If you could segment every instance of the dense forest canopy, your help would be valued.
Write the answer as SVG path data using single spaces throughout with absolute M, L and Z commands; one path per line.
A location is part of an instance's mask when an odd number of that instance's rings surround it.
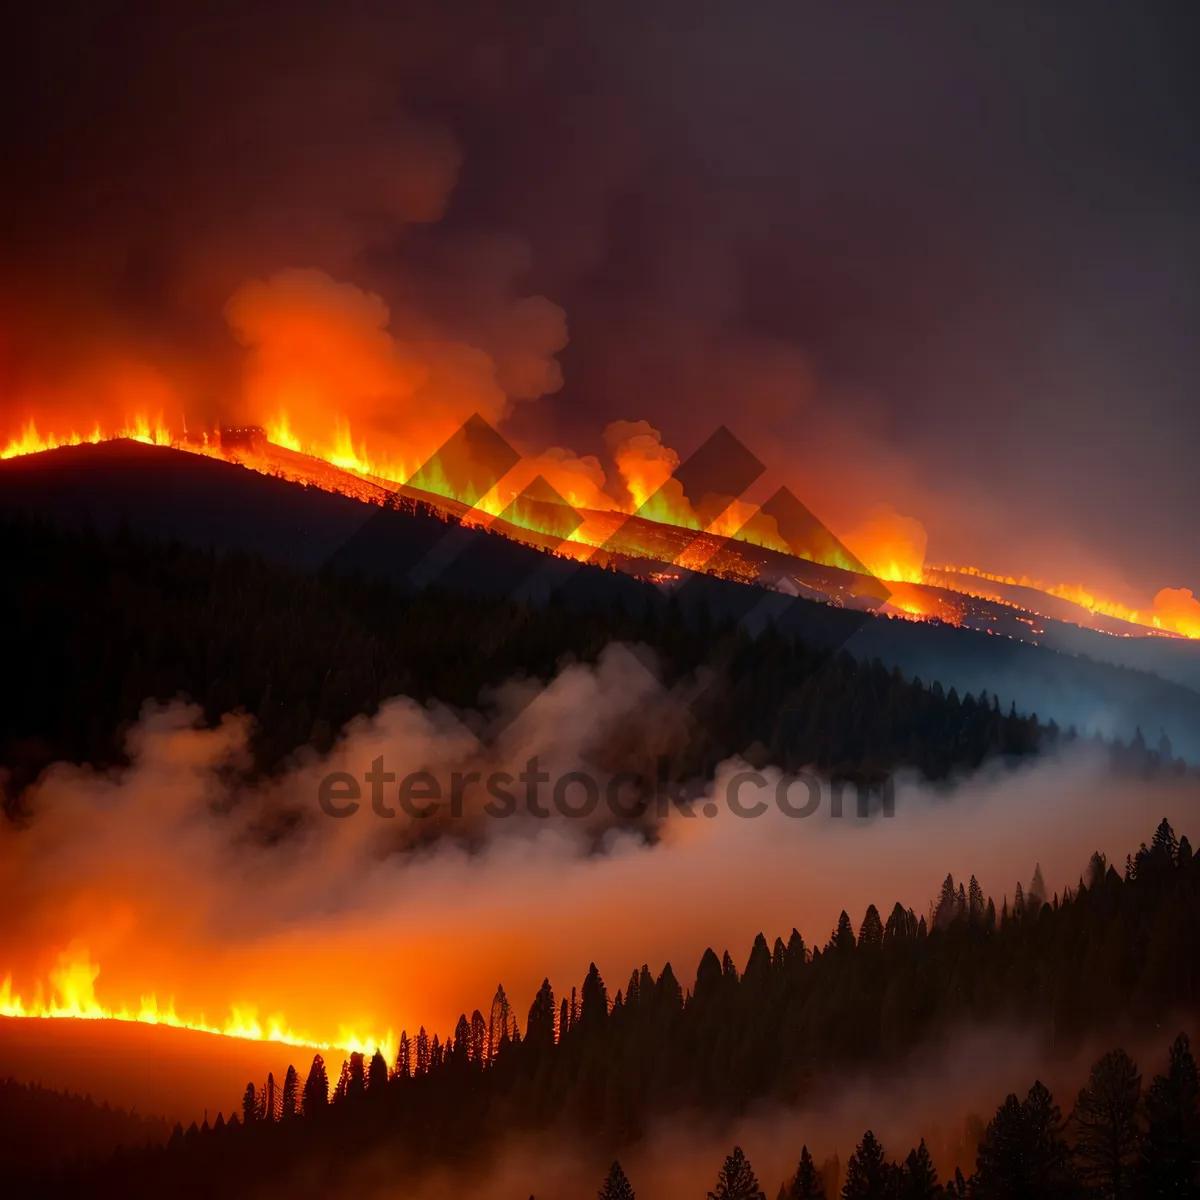
M 676 770 L 685 774 L 707 773 L 723 758 L 757 744 L 773 764 L 789 769 L 814 766 L 832 774 L 872 778 L 905 766 L 935 777 L 976 766 L 990 755 L 1025 756 L 1059 737 L 1057 726 L 1001 708 L 998 697 L 971 697 L 812 645 L 770 627 L 755 639 L 733 621 L 687 620 L 674 604 L 631 612 L 625 605 L 578 610 L 427 588 L 413 593 L 381 579 L 330 569 L 307 574 L 243 553 L 218 554 L 118 533 L 70 532 L 16 517 L 0 522 L 5 568 L 0 597 L 6 671 L 21 684 L 0 694 L 0 758 L 10 810 L 22 790 L 52 760 L 115 764 L 123 760 L 123 735 L 148 699 L 188 698 L 201 704 L 210 723 L 239 708 L 256 717 L 254 752 L 259 771 L 275 770 L 301 745 L 326 750 L 346 722 L 398 694 L 464 707 L 477 706 L 484 688 L 524 676 L 546 680 L 564 660 L 591 662 L 613 641 L 652 647 L 668 684 L 707 669 L 715 680 L 693 704 L 694 726 Z

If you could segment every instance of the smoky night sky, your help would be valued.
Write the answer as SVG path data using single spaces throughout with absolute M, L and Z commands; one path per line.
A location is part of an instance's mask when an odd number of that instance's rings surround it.
M 1200 15 L 1192 4 L 925 5 L 488 4 L 68 4 L 47 0 L 7 16 L 0 74 L 0 437 L 28 417 L 29 396 L 69 386 L 115 353 L 166 374 L 190 422 L 224 420 L 239 413 L 242 352 L 225 306 L 243 284 L 291 268 L 311 268 L 384 297 L 394 330 L 484 351 L 508 403 L 504 429 L 523 449 L 559 445 L 603 458 L 608 422 L 647 420 L 684 454 L 725 422 L 820 515 L 851 522 L 880 502 L 926 526 L 930 559 L 1126 588 L 1141 598 L 1164 586 L 1200 588 L 1193 457 L 1200 442 L 1200 169 L 1196 67 Z

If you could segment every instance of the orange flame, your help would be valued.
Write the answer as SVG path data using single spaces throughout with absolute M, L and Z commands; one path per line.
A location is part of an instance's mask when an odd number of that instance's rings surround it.
M 842 539 L 848 548 L 877 578 L 889 581 L 917 584 L 922 583 L 927 537 L 924 527 L 913 518 L 902 516 L 889 506 L 879 505 L 873 509 L 865 520 L 845 534 Z
M 390 1029 L 383 1037 L 364 1037 L 342 1026 L 335 1041 L 323 1041 L 292 1029 L 279 1013 L 260 1021 L 255 1005 L 231 1005 L 229 1018 L 221 1025 L 208 1024 L 203 1015 L 187 1018 L 177 1015 L 173 997 L 163 1008 L 154 995 L 141 997 L 138 1009 L 108 1007 L 99 1003 L 94 990 L 101 968 L 92 962 L 86 948 L 75 944 L 59 955 L 57 965 L 49 971 L 48 987 L 39 980 L 28 1000 L 14 991 L 11 974 L 0 981 L 0 1016 L 14 1018 L 107 1020 L 168 1026 L 227 1037 L 328 1050 L 358 1051 L 371 1056 L 378 1047 L 390 1063 L 394 1059 L 398 1041 Z
M 218 437 L 175 434 L 159 417 L 139 413 L 126 418 L 119 427 L 43 432 L 32 417 L 0 450 L 0 459 L 121 438 L 239 461 L 247 467 L 353 495 L 352 477 L 367 481 L 366 498 L 380 499 L 383 493 L 369 490 L 373 480 L 388 490 L 404 484 L 423 464 L 422 489 L 469 506 L 465 519 L 484 526 L 503 515 L 514 527 L 553 537 L 559 552 L 584 562 L 613 535 L 621 515 L 641 509 L 641 517 L 701 534 L 678 560 L 680 566 L 744 577 L 754 569 L 727 553 L 717 554 L 717 539 L 730 539 L 785 553 L 789 550 L 773 519 L 748 502 L 734 500 L 706 524 L 671 477 L 679 459 L 648 423 L 615 422 L 606 433 L 629 497 L 622 503 L 607 493 L 600 462 L 557 447 L 522 459 L 483 498 L 458 495 L 454 482 L 430 472 L 427 462 L 437 444 L 387 456 L 375 456 L 343 416 L 326 420 L 327 437 L 309 441 L 298 434 L 285 406 L 265 425 L 266 447 L 222 446 Z M 984 599 L 1004 599 L 986 583 L 1025 587 L 1075 604 L 1086 612 L 1167 633 L 1200 640 L 1200 600 L 1187 588 L 1160 590 L 1149 608 L 1135 608 L 1101 596 L 1094 588 L 992 574 L 967 565 L 924 567 L 926 533 L 918 521 L 879 505 L 843 538 L 845 545 L 873 574 L 892 585 L 932 583 Z M 957 622 L 961 615 L 954 608 L 897 585 L 889 608 L 897 615 Z M 542 504 L 523 504 L 520 499 L 540 478 L 582 522 L 566 532 Z M 621 551 L 655 558 L 652 548 L 622 537 Z M 838 556 L 825 564 L 854 570 L 853 562 Z M 299 456 L 285 462 L 276 450 L 290 451 Z M 321 462 L 337 468 L 337 473 L 321 473 Z
M 947 565 L 930 569 L 946 577 L 939 582 L 968 594 L 987 599 L 1002 599 L 998 594 L 968 581 L 982 581 L 1030 589 L 1070 602 L 1092 613 L 1148 628 L 1161 630 L 1194 639 L 1200 638 L 1200 598 L 1195 597 L 1190 589 L 1163 588 L 1156 594 L 1151 609 L 1136 609 L 1116 601 L 1100 597 L 1095 590 L 1079 585 L 1051 584 L 1026 576 L 1016 577 L 988 573 L 971 566 Z M 956 575 L 964 578 L 955 581 Z
M 139 414 L 115 431 L 103 431 L 98 423 L 88 435 L 81 435 L 74 431 L 59 436 L 39 434 L 34 418 L 30 419 L 17 435 L 13 436 L 0 451 L 0 459 L 6 459 L 67 446 L 94 444 L 113 439 L 126 439 L 154 445 L 167 446 L 177 443 L 163 421 L 161 413 L 153 423 L 145 414 Z

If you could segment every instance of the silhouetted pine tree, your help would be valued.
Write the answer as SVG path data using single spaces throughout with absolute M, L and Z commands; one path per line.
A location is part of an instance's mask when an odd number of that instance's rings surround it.
M 377 1048 L 371 1059 L 367 1079 L 367 1085 L 369 1090 L 373 1091 L 376 1096 L 381 1096 L 384 1088 L 388 1081 L 388 1067 L 380 1049 Z
M 286 1075 L 282 1092 L 281 1109 L 280 1116 L 283 1121 L 298 1115 L 300 1098 L 298 1073 L 293 1065 L 289 1065 Z
M 846 1179 L 842 1189 L 843 1200 L 886 1200 L 892 1179 L 891 1168 L 885 1157 L 883 1147 L 869 1129 L 846 1164 Z
M 471 1015 L 469 1030 L 469 1059 L 476 1065 L 482 1067 L 487 1051 L 487 1026 L 480 1011 L 476 1008 Z
M 855 947 L 855 938 L 852 926 L 847 913 L 843 910 L 839 916 L 837 924 L 831 940 L 831 946 L 834 950 L 843 951 L 849 951 Z
M 318 1052 L 314 1057 L 304 1087 L 302 1104 L 304 1116 L 309 1117 L 318 1114 L 327 1107 L 329 1099 L 329 1086 L 327 1073 L 324 1060 Z
M 816 1168 L 808 1147 L 804 1144 L 796 1173 L 784 1194 L 785 1200 L 824 1200 L 825 1193 L 821 1177 Z
M 1047 1089 L 1037 1081 L 1022 1102 L 1010 1093 L 987 1128 L 980 1147 L 975 1180 L 975 1194 L 982 1200 L 1062 1200 L 1073 1184 L 1068 1148 L 1062 1136 L 1063 1125 L 1060 1112 Z
M 879 912 L 875 905 L 871 903 L 867 910 L 858 935 L 858 944 L 864 948 L 873 949 L 879 949 L 883 946 L 884 930 Z
M 619 1162 L 614 1160 L 603 1187 L 598 1194 L 598 1200 L 635 1200 L 635 1193 Z
M 348 1072 L 346 1084 L 346 1098 L 359 1098 L 365 1093 L 366 1077 L 365 1055 L 361 1052 L 353 1051 L 348 1061 Z
M 1166 1074 L 1156 1076 L 1146 1093 L 1145 1102 L 1147 1128 L 1138 1165 L 1137 1175 L 1144 1195 L 1150 1200 L 1165 1200 L 1200 1194 L 1200 1081 L 1187 1034 L 1181 1033 L 1172 1045 Z
M 1133 1170 L 1140 1140 L 1139 1117 L 1141 1090 L 1141 1078 L 1135 1064 L 1122 1049 L 1107 1052 L 1092 1067 L 1088 1081 L 1079 1093 L 1072 1119 L 1077 1129 L 1075 1153 L 1082 1179 L 1108 1200 L 1122 1200 L 1132 1194 Z
M 344 1059 L 336 1086 L 332 1098 L 334 1104 L 342 1103 L 346 1098 L 349 1090 L 350 1076 L 350 1065 L 348 1060 Z
M 973 873 L 970 878 L 967 895 L 968 910 L 967 914 L 970 921 L 974 924 L 979 924 L 983 922 L 987 903 L 976 877 Z
M 710 1191 L 707 1195 L 707 1200 L 765 1200 L 751 1166 L 740 1147 L 735 1147 L 733 1151 L 727 1158 L 719 1174 L 715 1191 Z
M 590 966 L 582 987 L 581 996 L 580 1021 L 584 1028 L 595 1029 L 603 1022 L 608 1013 L 608 997 L 606 988 L 594 961 Z
M 969 1200 L 973 1193 L 974 1187 L 974 1177 L 969 1181 L 963 1174 L 961 1168 L 956 1168 L 954 1178 L 946 1185 L 945 1194 L 952 1200 Z
M 502 985 L 498 985 L 491 1007 L 488 1020 L 487 1039 L 485 1054 L 488 1062 L 494 1061 L 499 1052 L 501 1043 L 510 1033 L 511 1007 Z
M 958 896 L 952 874 L 948 873 L 942 885 L 933 915 L 933 924 L 935 928 L 947 928 L 956 918 L 958 914 Z
M 407 1079 L 411 1078 L 413 1066 L 411 1045 L 406 1031 L 402 1031 L 399 1040 L 397 1058 L 394 1071 L 394 1078 Z
M 944 1195 L 944 1190 L 938 1182 L 938 1175 L 923 1138 L 918 1147 L 910 1152 L 900 1173 L 899 1185 L 897 1189 L 897 1200 L 936 1200 Z
M 245 1125 L 253 1124 L 258 1118 L 258 1100 L 255 1086 L 251 1081 L 246 1087 L 242 1102 L 242 1118 Z
M 524 1044 L 527 1048 L 526 1053 L 532 1053 L 538 1056 L 552 1052 L 555 1042 L 555 1000 L 550 981 L 545 978 L 531 1005 L 527 1022 Z

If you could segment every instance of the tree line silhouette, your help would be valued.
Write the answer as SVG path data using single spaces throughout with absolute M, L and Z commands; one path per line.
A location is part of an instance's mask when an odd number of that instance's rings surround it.
M 581 985 L 558 999 L 548 979 L 537 992 L 522 1028 L 502 986 L 487 1011 L 462 1015 L 452 1033 L 403 1033 L 395 1063 L 351 1053 L 334 1078 L 318 1053 L 305 1074 L 290 1065 L 282 1082 L 248 1083 L 238 1114 L 198 1128 L 176 1128 L 167 1145 L 101 1169 L 96 1177 L 111 1186 L 174 1194 L 193 1185 L 217 1192 L 237 1180 L 266 1180 L 303 1162 L 316 1190 L 326 1164 L 387 1149 L 408 1178 L 431 1166 L 470 1162 L 508 1133 L 559 1130 L 616 1150 L 636 1142 L 658 1117 L 684 1109 L 735 1118 L 763 1099 L 798 1105 L 819 1096 L 827 1080 L 852 1067 L 901 1065 L 940 1036 L 973 1022 L 1015 1022 L 1051 1032 L 1055 1052 L 1075 1053 L 1087 1037 L 1123 1026 L 1143 1027 L 1173 1012 L 1195 1012 L 1200 995 L 1200 861 L 1165 820 L 1119 871 L 1096 851 L 1076 887 L 1048 896 L 1039 869 L 997 907 L 974 880 L 959 885 L 948 875 L 935 902 L 920 916 L 896 903 L 886 918 L 870 905 L 857 930 L 843 911 L 826 945 L 809 947 L 794 929 L 789 940 L 756 938 L 744 970 L 708 949 L 686 991 L 668 963 L 656 977 L 643 965 L 613 996 L 593 963 Z M 1076 1102 L 1070 1155 L 1061 1120 L 1044 1088 L 1006 1100 L 981 1138 L 973 1177 L 947 1184 L 950 1196 L 1054 1196 L 1098 1166 L 1087 1148 L 1125 1104 L 1119 1161 L 1166 1162 L 1194 1132 L 1194 1117 L 1164 1116 L 1162 1107 L 1189 1070 L 1186 1043 L 1176 1043 L 1171 1074 L 1139 1099 L 1136 1072 L 1124 1058 L 1105 1056 L 1092 1074 L 1096 1099 Z M 893 1168 L 869 1136 L 847 1165 L 842 1196 L 923 1196 L 914 1176 L 927 1154 Z M 1195 1192 L 1125 1191 L 1111 1195 L 1191 1195 Z
M 776 1200 L 1031 1200 L 1101 1197 L 1105 1200 L 1172 1200 L 1200 1195 L 1200 1081 L 1187 1034 L 1180 1033 L 1170 1048 L 1167 1068 L 1144 1092 L 1137 1064 L 1121 1049 L 1111 1050 L 1095 1062 L 1066 1120 L 1048 1088 L 1037 1080 L 1023 1098 L 1009 1093 L 987 1126 L 977 1147 L 974 1169 L 965 1175 L 960 1167 L 943 1183 L 924 1140 L 900 1161 L 890 1161 L 876 1134 L 867 1129 L 843 1168 L 835 1155 L 818 1169 L 807 1145 L 802 1146 L 795 1174 L 780 1185 Z M 742 1149 L 736 1146 L 726 1159 L 706 1200 L 769 1200 Z M 598 1194 L 599 1200 L 636 1200 L 636 1193 L 620 1162 L 615 1160 Z
M 24 1084 L 8 1077 L 0 1081 L 0 1163 L 31 1165 L 40 1168 L 70 1160 L 107 1159 L 121 1146 L 165 1143 L 172 1132 L 170 1124 L 161 1118 L 146 1116 L 69 1092 L 60 1092 L 35 1084 Z
M 541 605 L 430 587 L 414 592 L 382 579 L 331 569 L 307 573 L 243 553 L 222 554 L 129 535 L 65 530 L 31 518 L 8 515 L 0 519 L 5 568 L 0 588 L 0 624 L 23 635 L 8 640 L 6 667 L 22 686 L 0 690 L 0 773 L 10 814 L 24 788 L 52 761 L 122 764 L 124 735 L 148 698 L 166 701 L 183 695 L 202 705 L 208 722 L 239 708 L 256 717 L 253 750 L 257 771 L 273 772 L 301 745 L 326 751 L 346 722 L 398 694 L 465 707 L 476 706 L 484 689 L 521 676 L 548 680 L 564 658 L 591 663 L 613 641 L 646 644 L 657 652 L 668 684 L 715 665 L 721 686 L 708 687 L 692 707 L 695 723 L 675 768 L 681 777 L 705 774 L 724 758 L 758 744 L 774 764 L 790 770 L 811 766 L 852 779 L 872 779 L 906 766 L 938 779 L 995 755 L 1024 756 L 1073 733 L 1002 708 L 995 696 L 965 696 L 814 645 L 770 626 L 755 639 L 731 619 L 713 622 L 702 607 L 691 619 L 647 584 L 644 608 Z M 1157 764 L 1164 754 L 1139 746 L 1134 756 L 1138 766 Z

